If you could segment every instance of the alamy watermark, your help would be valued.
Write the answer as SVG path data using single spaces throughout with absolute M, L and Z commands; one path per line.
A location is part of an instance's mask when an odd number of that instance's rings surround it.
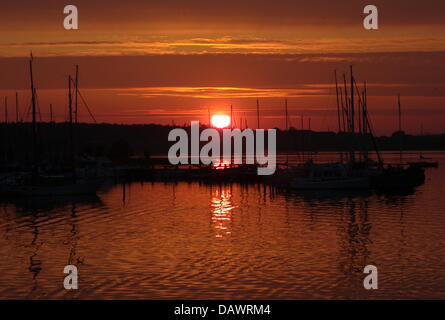
M 238 165 L 243 164 L 243 158 L 246 164 L 258 164 L 257 175 L 273 175 L 276 169 L 276 129 L 258 129 L 254 130 L 250 129 L 225 129 L 219 130 L 212 128 L 208 128 L 200 132 L 200 128 L 199 121 L 192 121 L 190 129 L 190 138 L 187 130 L 180 128 L 176 128 L 170 131 L 167 141 L 177 141 L 170 148 L 168 154 L 169 161 L 172 165 L 185 164 L 203 164 L 207 165 L 214 164 L 233 164 Z M 223 152 L 221 157 L 221 131 L 222 133 L 222 148 Z M 267 131 L 267 152 L 265 152 L 266 143 L 265 142 Z M 207 143 L 200 148 L 201 141 Z M 243 156 L 243 144 L 245 147 L 245 153 Z
M 66 14 L 66 15 L 63 22 L 64 28 L 67 30 L 78 30 L 78 10 L 76 6 L 74 5 L 66 5 L 64 8 L 63 13 Z
M 78 30 L 78 10 L 77 6 L 73 5 L 66 5 L 63 10 L 63 14 L 66 15 L 63 22 L 63 25 L 66 30 Z M 374 5 L 367 5 L 363 10 L 363 14 L 367 15 L 363 21 L 363 25 L 366 30 L 379 30 L 378 23 L 378 8 Z
M 363 283 L 364 288 L 367 290 L 375 289 L 374 290 L 378 289 L 378 270 L 376 266 L 372 265 L 367 265 L 364 269 L 363 273 L 368 275 L 364 278 Z
M 78 288 L 78 268 L 74 265 L 66 265 L 64 269 L 64 274 L 68 274 L 64 279 L 63 285 L 66 290 L 77 290 Z

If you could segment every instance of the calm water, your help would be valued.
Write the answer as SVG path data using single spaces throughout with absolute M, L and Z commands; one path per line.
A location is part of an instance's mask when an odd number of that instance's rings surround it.
M 13 201 L 2 201 L 0 211 L 0 298 L 118 299 L 123 298 L 152 299 L 241 299 L 386 298 L 445 298 L 445 153 L 427 153 L 441 162 L 441 168 L 427 170 L 427 183 L 411 194 L 387 195 L 380 194 L 320 192 L 276 193 L 262 186 L 222 185 L 206 185 L 195 183 L 136 183 L 125 187 L 113 186 L 100 192 L 96 198 Z M 79 266 L 79 291 L 68 292 L 63 289 L 63 267 L 69 263 Z M 374 263 L 379 269 L 379 290 L 369 291 L 363 289 L 363 267 Z

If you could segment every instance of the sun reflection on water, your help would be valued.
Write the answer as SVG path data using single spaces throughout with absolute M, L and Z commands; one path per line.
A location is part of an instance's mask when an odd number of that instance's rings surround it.
M 226 161 L 219 161 L 221 162 L 217 162 L 212 164 L 212 168 L 216 170 L 224 170 L 230 168 L 230 162 Z
M 225 189 L 221 188 L 213 191 L 211 201 L 211 206 L 212 222 L 214 226 L 216 232 L 216 236 L 218 239 L 231 234 L 230 228 L 232 220 L 233 210 L 237 207 L 233 204 L 232 197 L 232 192 L 229 188 Z

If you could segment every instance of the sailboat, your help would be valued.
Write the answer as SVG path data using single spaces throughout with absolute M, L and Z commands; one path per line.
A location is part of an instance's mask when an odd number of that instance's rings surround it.
M 303 176 L 295 176 L 293 180 L 286 186 L 291 189 L 304 190 L 339 190 L 370 189 L 370 180 L 365 166 L 356 161 L 356 156 L 354 148 L 351 142 L 351 149 L 349 153 L 349 162 L 344 162 L 324 164 L 315 164 L 311 159 L 301 166 L 300 172 L 306 172 Z M 354 114 L 354 89 L 355 82 L 351 68 L 351 80 L 350 99 L 347 98 L 346 76 L 345 79 L 345 101 L 346 109 L 342 106 L 340 111 L 339 90 L 336 71 L 335 74 L 335 79 L 337 98 L 337 108 L 339 127 L 339 134 L 343 130 L 352 136 L 351 141 L 353 141 L 356 133 L 354 127 L 354 125 L 357 120 Z M 341 116 L 347 118 L 347 128 L 341 128 Z M 362 107 L 365 108 L 364 103 L 360 103 Z M 302 122 L 302 133 L 303 131 L 303 120 Z
M 402 119 L 401 103 L 400 94 L 398 96 L 398 113 L 400 141 L 399 158 L 399 164 L 395 166 L 388 165 L 386 168 L 382 168 L 370 176 L 371 180 L 371 184 L 374 188 L 383 190 L 404 189 L 412 189 L 425 183 L 425 174 L 422 166 L 410 166 L 406 167 L 403 162 L 403 142 Z
M 291 189 L 308 190 L 320 190 L 327 189 L 331 190 L 340 189 L 397 189 L 414 188 L 424 183 L 425 177 L 423 169 L 416 167 L 411 167 L 406 168 L 401 164 L 396 167 L 389 165 L 385 167 L 376 143 L 368 115 L 367 109 L 366 86 L 366 82 L 361 96 L 353 75 L 352 65 L 350 72 L 350 78 L 351 84 L 349 93 L 346 83 L 346 77 L 344 77 L 345 88 L 344 89 L 344 95 L 345 103 L 342 102 L 341 111 L 339 102 L 337 102 L 338 116 L 343 116 L 346 121 L 345 125 L 341 126 L 342 121 L 339 120 L 339 132 L 343 130 L 349 134 L 351 143 L 348 159 L 346 163 L 341 162 L 333 164 L 315 164 L 311 162 L 304 164 L 299 172 L 305 172 L 305 174 L 296 175 L 287 187 Z M 378 161 L 373 161 L 368 158 L 368 151 L 366 147 L 362 146 L 357 156 L 356 152 L 357 146 L 355 142 L 358 133 L 361 138 L 369 135 L 374 146 Z M 357 93 L 358 99 L 358 108 L 355 110 L 355 92 Z M 336 80 L 336 92 L 339 93 L 337 79 Z M 358 124 L 358 132 L 355 131 Z M 400 154 L 402 158 L 402 148 Z
M 370 183 L 368 177 L 363 174 L 351 174 L 351 172 L 346 165 L 339 163 L 335 163 L 333 164 L 310 164 L 308 168 L 308 174 L 304 177 L 297 178 L 290 182 L 288 186 L 290 189 L 301 190 L 345 190 L 370 189 Z
M 434 161 L 433 159 L 428 157 L 424 157 L 422 153 L 421 153 L 417 161 L 409 161 L 408 164 L 410 167 L 427 168 L 438 168 L 439 164 L 438 161 Z
M 73 146 L 72 141 L 72 129 L 70 139 L 72 162 L 72 170 L 69 172 L 64 172 L 57 174 L 52 174 L 43 170 L 39 164 L 39 149 L 37 145 L 38 132 L 37 128 L 36 105 L 36 90 L 34 86 L 33 73 L 33 57 L 31 53 L 29 64 L 31 88 L 32 106 L 32 142 L 33 162 L 31 172 L 16 172 L 2 179 L 0 189 L 0 194 L 10 196 L 26 197 L 45 196 L 91 195 L 95 194 L 100 185 L 99 180 L 92 178 L 79 178 L 76 174 L 75 170 Z M 71 130 L 73 125 L 72 110 L 71 87 L 71 78 L 69 75 L 69 104 L 70 122 Z
M 420 152 L 418 160 L 408 162 L 408 165 L 412 167 L 429 168 L 438 168 L 439 164 L 438 161 L 434 161 L 433 158 L 427 157 L 424 156 L 422 152 Z M 423 136 L 423 125 L 421 128 L 421 136 Z

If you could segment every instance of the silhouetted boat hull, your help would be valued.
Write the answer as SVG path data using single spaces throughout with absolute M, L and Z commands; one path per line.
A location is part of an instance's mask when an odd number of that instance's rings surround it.
M 410 167 L 425 168 L 438 168 L 438 162 L 434 161 L 418 161 L 414 162 L 408 162 L 408 164 Z
M 311 162 L 291 170 L 293 178 L 287 186 L 289 189 L 300 190 L 355 190 L 359 189 L 361 190 L 370 188 L 369 180 L 368 176 L 362 173 L 364 172 L 352 170 L 343 164 L 338 163 L 334 164 L 315 164 Z
M 325 179 L 321 178 L 303 178 L 292 181 L 289 185 L 289 189 L 300 190 L 347 190 L 368 189 L 370 188 L 369 179 L 366 177 L 346 177 L 344 178 Z
M 407 168 L 388 168 L 377 174 L 370 176 L 370 183 L 372 188 L 377 189 L 386 190 L 405 189 L 409 189 L 417 187 L 425 183 L 425 174 L 423 168 L 413 167 Z
M 95 181 L 84 181 L 59 185 L 47 185 L 19 184 L 3 185 L 0 190 L 0 194 L 5 196 L 20 197 L 31 197 L 66 196 L 89 195 L 95 195 L 100 186 L 100 183 Z

